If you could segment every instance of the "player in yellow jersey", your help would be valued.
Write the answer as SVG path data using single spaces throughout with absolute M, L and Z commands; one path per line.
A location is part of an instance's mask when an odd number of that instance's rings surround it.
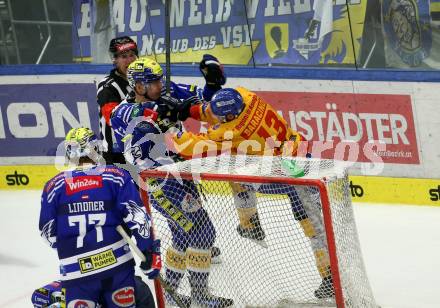
M 275 109 L 254 93 L 242 87 L 236 89 L 224 88 L 215 93 L 211 101 L 192 106 L 186 110 L 182 111 L 184 117 L 190 117 L 205 122 L 209 122 L 209 126 L 206 133 L 180 132 L 172 137 L 174 150 L 187 159 L 209 155 L 216 155 L 221 153 L 226 140 L 229 144 L 227 150 L 234 154 L 259 155 L 290 155 L 295 156 L 300 142 L 305 140 L 299 133 L 291 129 L 283 118 L 277 113 Z M 305 234 L 310 240 L 315 257 L 317 268 L 323 281 L 315 293 L 316 298 L 326 298 L 334 296 L 326 238 L 320 212 L 319 191 L 311 189 L 306 190 L 296 189 L 292 186 L 277 184 L 262 184 L 258 188 L 237 183 L 231 183 L 235 204 L 240 222 L 237 228 L 238 233 L 243 237 L 253 240 L 267 247 L 264 242 L 265 234 L 261 226 L 256 206 L 256 191 L 266 194 L 285 194 L 289 198 L 294 216 L 301 226 Z
M 280 154 L 285 142 L 289 140 L 289 146 L 292 152 L 295 155 L 299 141 L 305 140 L 299 133 L 289 128 L 287 122 L 268 104 L 255 94 L 239 86 L 236 90 L 227 88 L 217 91 L 213 97 L 211 102 L 192 106 L 190 111 L 189 117 L 211 124 L 206 133 L 196 134 L 189 132 L 178 134 L 174 139 L 175 145 L 178 149 L 180 154 L 186 158 L 192 158 L 204 155 L 203 148 L 200 141 L 205 141 L 209 144 L 211 149 L 215 143 L 217 152 L 221 151 L 223 145 L 222 142 L 226 140 L 232 141 L 232 146 L 231 150 L 233 154 L 263 155 L 269 146 L 274 149 L 276 155 Z M 242 143 L 247 140 L 253 140 L 258 142 L 254 146 L 249 148 L 249 143 Z M 269 138 L 272 141 L 267 144 Z

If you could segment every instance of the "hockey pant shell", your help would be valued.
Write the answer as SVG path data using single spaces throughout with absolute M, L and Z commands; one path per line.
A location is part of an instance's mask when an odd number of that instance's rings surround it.
M 86 284 L 84 281 L 75 284 L 71 283 L 65 288 L 66 308 L 72 308 L 81 306 L 93 308 L 96 307 L 97 303 L 102 303 L 106 308 L 129 307 L 136 307 L 135 300 L 135 285 L 134 270 L 133 268 L 129 270 L 121 271 L 109 278 L 97 280 L 88 280 Z

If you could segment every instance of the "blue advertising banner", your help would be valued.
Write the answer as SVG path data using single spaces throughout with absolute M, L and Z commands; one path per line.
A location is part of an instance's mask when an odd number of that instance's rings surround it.
M 0 85 L 1 100 L 0 111 L 0 157 L 21 157 L 54 156 L 59 143 L 63 141 L 66 134 L 72 127 L 86 126 L 99 133 L 98 124 L 98 107 L 96 101 L 96 88 L 93 83 L 67 84 L 34 84 Z
M 91 6 L 90 4 L 91 0 L 78 0 L 73 2 L 73 17 L 72 36 L 73 60 L 80 62 L 91 62 L 91 46 L 90 42 L 91 30 L 91 19 L 90 14 Z
M 356 53 L 360 48 L 365 16 L 366 0 L 353 0 L 347 5 L 346 0 L 306 0 L 302 1 L 286 0 L 273 1 L 251 0 L 241 1 L 221 0 L 188 1 L 182 0 L 171 1 L 170 15 L 172 63 L 190 63 L 199 61 L 204 53 L 210 53 L 218 56 L 224 64 L 253 65 L 287 65 L 354 64 Z M 74 17 L 78 40 L 75 44 L 74 57 L 91 57 L 90 42 L 97 33 L 103 30 L 102 24 L 108 24 L 112 36 L 129 35 L 137 41 L 141 55 L 154 56 L 160 62 L 164 62 L 165 57 L 164 18 L 164 6 L 161 0 L 108 0 L 109 14 L 94 14 L 98 7 L 90 0 L 83 0 L 74 7 Z M 108 22 L 102 20 L 106 15 L 112 20 Z M 104 5 L 99 10 L 107 9 Z

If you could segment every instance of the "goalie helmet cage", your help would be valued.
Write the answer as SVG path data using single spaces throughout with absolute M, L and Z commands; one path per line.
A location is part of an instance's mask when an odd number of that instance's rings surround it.
M 198 209 L 185 204 L 188 195 L 198 197 L 202 207 L 208 214 L 215 228 L 216 235 L 214 245 L 221 249 L 221 264 L 211 264 L 209 279 L 209 291 L 216 295 L 234 300 L 233 307 L 377 307 L 368 280 L 364 266 L 353 213 L 347 173 L 344 163 L 330 160 L 260 156 L 241 156 L 237 155 L 202 158 L 180 162 L 141 172 L 142 184 L 156 178 L 156 185 L 144 187 L 150 194 L 142 193 L 145 203 L 153 204 L 151 208 L 156 236 L 162 240 L 161 254 L 166 256 L 170 248 L 176 248 L 167 220 L 155 209 L 151 193 L 163 190 L 170 202 L 190 212 Z M 230 183 L 239 184 L 242 190 L 257 193 L 254 201 L 265 237 L 267 248 L 239 235 L 237 229 L 240 220 Z M 306 210 L 306 217 L 313 218 L 315 232 L 319 233 L 320 222 L 324 233 L 324 249 L 328 251 L 328 255 L 335 297 L 318 299 L 315 293 L 323 280 L 316 254 L 316 242 L 303 226 L 300 211 L 286 195 L 293 189 Z M 176 189 L 186 191 L 184 201 L 176 193 L 168 194 L 170 186 L 164 187 L 164 182 L 185 184 L 185 180 L 195 184 L 192 189 L 176 184 Z M 188 269 L 183 279 L 177 283 L 176 293 L 191 296 Z M 162 307 L 164 302 L 161 291 L 156 295 Z M 172 267 L 164 257 L 165 262 L 162 271 L 165 278 L 165 268 Z M 298 169 L 301 177 L 292 177 L 292 172 L 298 175 Z

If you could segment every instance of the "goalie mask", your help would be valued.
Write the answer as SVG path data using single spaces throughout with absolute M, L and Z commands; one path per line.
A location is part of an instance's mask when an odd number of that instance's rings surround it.
M 80 128 L 74 128 L 69 131 L 66 136 L 65 141 L 66 157 L 70 160 L 77 160 L 82 157 L 88 157 L 95 161 L 101 153 L 98 140 L 95 134 L 91 129 L 82 127 Z
M 149 85 L 148 84 L 158 80 L 162 80 L 163 76 L 163 71 L 160 65 L 155 61 L 146 57 L 142 57 L 132 62 L 129 66 L 127 72 L 127 78 L 130 86 L 134 89 L 137 82 L 139 82 L 145 85 Z
M 226 88 L 218 91 L 214 94 L 210 103 L 210 107 L 213 114 L 222 122 L 227 122 L 231 121 L 241 114 L 244 108 L 243 100 L 241 94 L 237 90 L 230 88 Z

